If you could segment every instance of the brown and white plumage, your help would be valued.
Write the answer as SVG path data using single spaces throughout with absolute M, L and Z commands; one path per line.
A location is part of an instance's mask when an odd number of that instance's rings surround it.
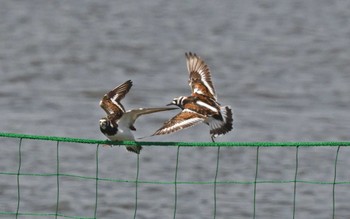
M 189 52 L 189 54 L 185 53 L 188 72 L 189 74 L 189 86 L 191 87 L 192 91 L 192 95 L 203 95 L 214 99 L 215 101 L 217 98 L 215 90 L 215 89 L 212 82 L 211 75 L 209 68 L 205 62 L 198 56 L 194 53 Z
M 167 134 L 191 127 L 205 121 L 206 117 L 200 114 L 190 110 L 186 109 L 183 110 L 183 111 L 175 116 L 171 119 L 164 123 L 163 127 L 155 132 L 153 135 L 160 135 Z
M 203 122 L 210 126 L 210 132 L 212 140 L 216 137 L 227 133 L 233 129 L 233 116 L 231 108 L 228 106 L 222 106 L 217 102 L 217 98 L 214 86 L 213 85 L 209 68 L 205 62 L 198 56 L 194 53 L 186 53 L 187 67 L 189 75 L 189 85 L 191 88 L 192 92 L 190 96 L 181 96 L 173 99 L 173 100 L 169 105 L 175 105 L 181 108 L 181 112 L 166 122 L 164 124 L 161 128 L 156 131 L 153 135 L 161 135 L 168 134 L 187 128 L 191 127 Z
M 133 81 L 129 80 L 118 86 L 104 95 L 100 103 L 101 108 L 108 114 L 106 115 L 114 115 L 115 119 L 119 119 L 125 111 L 125 110 L 123 106 L 120 102 L 126 95 L 129 91 L 132 86 L 132 82 Z
M 108 138 L 113 141 L 122 141 L 126 140 L 133 141 L 135 140 L 133 133 L 130 131 L 136 131 L 134 124 L 136 120 L 139 116 L 158 112 L 176 109 L 176 108 L 163 107 L 153 108 L 141 108 L 125 111 L 124 107 L 120 102 L 125 96 L 129 91 L 132 85 L 132 81 L 128 80 L 104 95 L 100 103 L 101 108 L 107 113 L 107 116 L 101 119 L 100 120 L 100 129 L 103 134 Z M 126 146 L 127 150 L 134 152 L 139 154 L 142 147 L 139 145 L 135 146 Z

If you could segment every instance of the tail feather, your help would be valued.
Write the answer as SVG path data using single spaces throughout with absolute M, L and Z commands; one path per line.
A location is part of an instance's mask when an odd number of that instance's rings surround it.
M 228 106 L 224 106 L 226 107 L 221 107 L 220 111 L 222 116 L 222 120 L 213 119 L 210 121 L 209 122 L 210 129 L 210 133 L 213 137 L 217 137 L 217 136 L 226 134 L 227 133 L 233 129 L 233 114 L 231 108 Z

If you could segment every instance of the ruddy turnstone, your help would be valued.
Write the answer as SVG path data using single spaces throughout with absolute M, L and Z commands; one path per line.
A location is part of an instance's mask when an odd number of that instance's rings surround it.
M 163 107 L 155 108 L 142 108 L 125 111 L 124 107 L 120 102 L 125 96 L 129 91 L 132 85 L 132 81 L 128 80 L 104 95 L 100 103 L 101 108 L 107 113 L 107 116 L 100 119 L 99 124 L 101 132 L 108 138 L 113 141 L 122 141 L 126 140 L 133 141 L 135 140 L 133 133 L 130 131 L 135 131 L 134 123 L 137 118 L 142 115 L 158 112 L 176 109 L 176 108 Z M 133 152 L 139 154 L 142 147 L 139 145 L 135 146 L 127 146 L 126 149 Z
M 173 99 L 173 100 L 169 105 L 175 105 L 181 108 L 183 110 L 165 123 L 163 126 L 155 132 L 152 136 L 172 133 L 183 129 L 191 127 L 202 122 L 207 123 L 210 127 L 211 138 L 213 142 L 215 137 L 225 134 L 233 129 L 233 115 L 230 106 L 222 106 L 217 102 L 217 98 L 211 77 L 210 71 L 206 63 L 198 56 L 194 53 L 185 53 L 187 61 L 187 67 L 189 74 L 189 85 L 192 90 L 192 94 L 189 96 L 181 96 Z

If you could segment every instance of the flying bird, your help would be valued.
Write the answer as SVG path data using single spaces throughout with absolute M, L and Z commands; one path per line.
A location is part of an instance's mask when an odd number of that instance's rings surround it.
M 103 134 L 109 139 L 113 141 L 136 141 L 132 132 L 137 130 L 134 126 L 135 121 L 139 116 L 152 113 L 170 110 L 177 109 L 175 108 L 166 107 L 152 108 L 142 108 L 134 109 L 126 111 L 124 107 L 120 102 L 125 96 L 129 91 L 132 86 L 132 82 L 133 81 L 129 80 L 118 86 L 103 96 L 100 102 L 100 107 L 107 113 L 106 117 L 101 118 L 99 122 L 100 129 Z M 139 154 L 142 148 L 139 144 L 135 146 L 126 146 L 127 150 Z
M 210 133 L 212 141 L 215 142 L 214 140 L 217 136 L 226 134 L 233 129 L 233 114 L 230 106 L 221 106 L 217 101 L 217 96 L 213 84 L 209 68 L 205 62 L 198 56 L 194 53 L 185 53 L 187 62 L 187 67 L 189 75 L 189 85 L 193 93 L 189 96 L 182 96 L 174 98 L 172 102 L 167 105 L 175 105 L 182 109 L 182 111 L 169 120 L 165 122 L 166 123 L 151 136 L 168 134 L 179 131 L 183 129 L 191 127 L 203 122 L 210 126 Z

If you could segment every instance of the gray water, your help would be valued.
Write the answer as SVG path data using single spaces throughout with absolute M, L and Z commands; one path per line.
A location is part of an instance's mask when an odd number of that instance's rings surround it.
M 232 106 L 235 118 L 234 131 L 217 140 L 222 141 L 348 141 L 350 130 L 350 2 L 346 0 L 274 1 L 192 1 L 188 2 L 153 0 L 144 1 L 80 0 L 71 1 L 25 0 L 2 0 L 0 4 L 0 131 L 31 134 L 100 139 L 105 139 L 99 130 L 98 121 L 104 114 L 97 104 L 104 93 L 128 79 L 133 80 L 134 86 L 123 102 L 126 108 L 163 106 L 177 96 L 190 94 L 184 53 L 190 51 L 198 53 L 209 64 L 220 104 Z M 60 176 L 59 213 L 70 216 L 93 217 L 95 198 L 95 181 Z M 135 193 L 134 184 L 99 181 L 97 217 L 102 218 L 133 218 Z M 56 209 L 56 177 L 21 176 L 20 212 L 53 213 Z M 281 184 L 257 184 L 256 218 L 292 218 L 293 198 L 293 183 Z M 139 184 L 137 218 L 173 218 L 174 204 L 174 185 Z M 178 181 L 211 181 L 215 178 L 216 148 L 180 148 Z M 332 185 L 318 185 L 298 183 L 296 198 L 296 218 L 332 218 Z M 253 218 L 253 185 L 224 185 L 217 187 L 217 218 Z M 213 185 L 178 185 L 178 194 L 176 218 L 213 218 Z M 299 148 L 298 180 L 333 181 L 336 148 Z M 253 181 L 255 176 L 256 148 L 221 148 L 218 180 Z M 145 147 L 140 156 L 140 180 L 161 181 L 173 181 L 176 159 L 176 147 Z M 295 172 L 295 148 L 260 148 L 258 180 L 293 180 Z M 59 147 L 61 173 L 95 177 L 96 163 L 95 159 L 96 145 L 61 143 Z M 136 156 L 121 147 L 99 149 L 99 177 L 134 180 L 136 176 Z M 56 143 L 23 140 L 21 173 L 56 173 Z M 17 185 L 16 176 L 0 175 L 0 211 L 16 212 L 17 204 Z M 0 139 L 0 172 L 16 172 L 18 168 L 18 139 Z M 145 139 L 152 141 L 210 141 L 208 126 L 201 125 L 175 134 Z M 176 111 L 142 117 L 136 122 L 137 137 L 151 134 Z M 336 218 L 349 218 L 349 185 L 336 185 Z M 338 162 L 337 181 L 349 181 L 349 149 L 341 148 Z M 0 215 L 1 218 L 16 218 L 10 215 Z M 18 218 L 36 218 L 29 215 Z

